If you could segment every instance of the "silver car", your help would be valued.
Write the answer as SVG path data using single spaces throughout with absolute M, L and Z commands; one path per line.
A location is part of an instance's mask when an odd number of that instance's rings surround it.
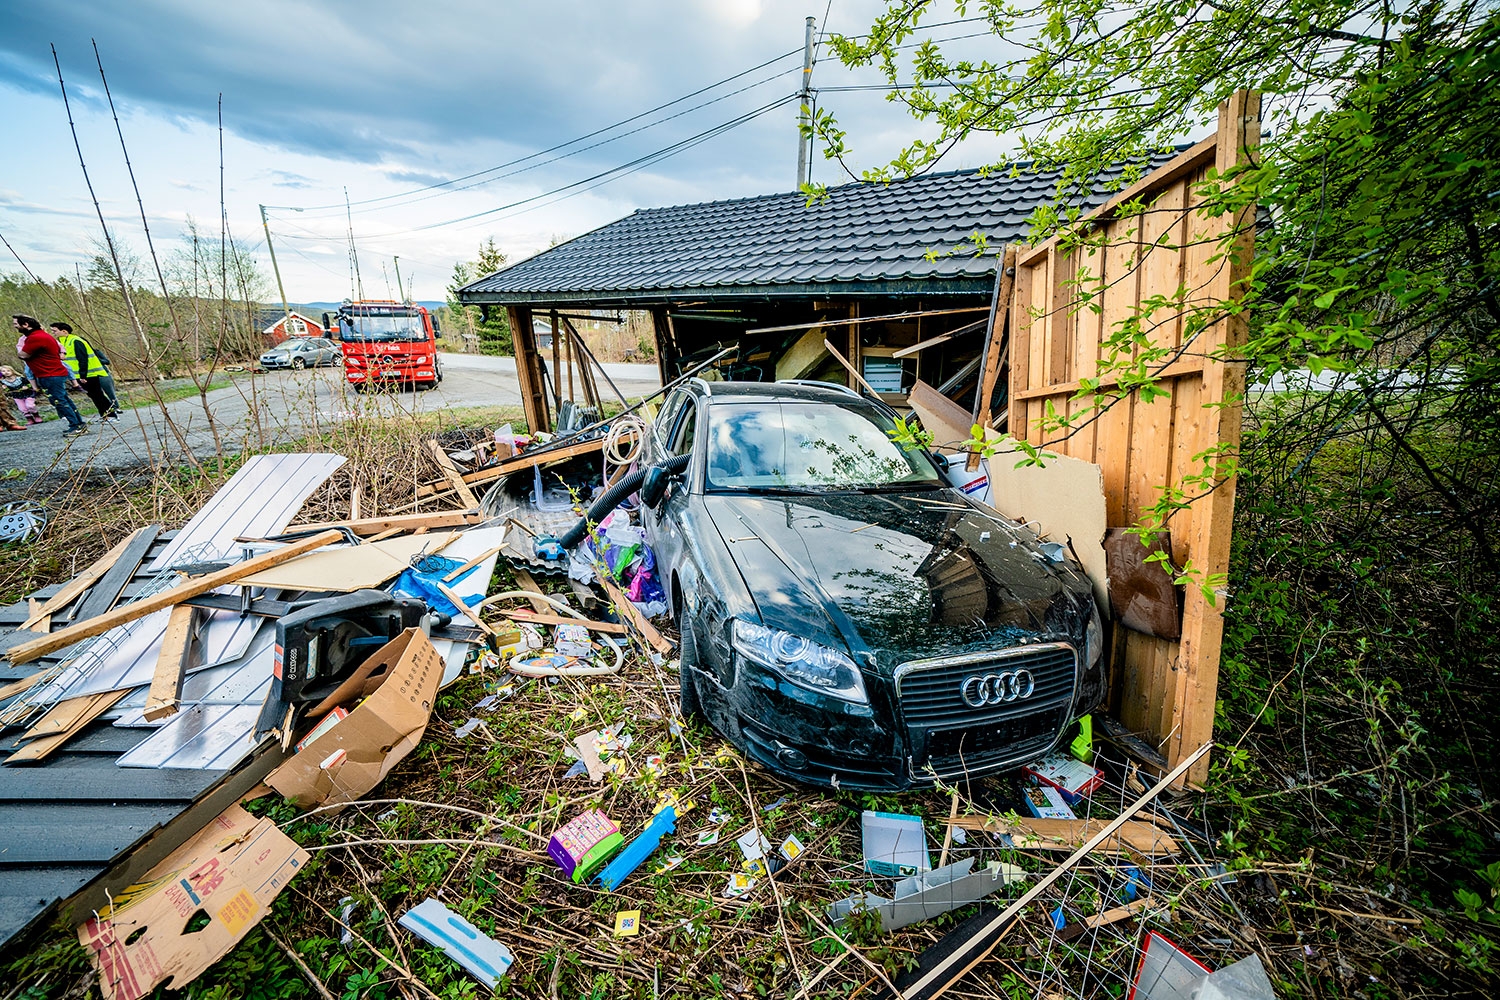
M 342 352 L 337 342 L 324 338 L 297 337 L 286 340 L 265 352 L 259 358 L 261 366 L 266 369 L 300 369 L 330 365 L 339 365 L 342 361 Z

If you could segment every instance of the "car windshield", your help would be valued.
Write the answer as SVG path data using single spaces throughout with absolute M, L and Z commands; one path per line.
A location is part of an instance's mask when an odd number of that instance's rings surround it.
M 421 315 L 356 315 L 341 316 L 343 340 L 375 342 L 421 342 L 427 339 Z
M 722 404 L 711 407 L 708 438 L 708 484 L 711 488 L 759 490 L 794 489 L 843 489 L 904 484 L 927 486 L 941 484 L 935 468 L 916 445 L 900 445 L 890 437 L 897 427 L 889 416 L 867 405 L 820 402 L 786 402 L 782 403 Z

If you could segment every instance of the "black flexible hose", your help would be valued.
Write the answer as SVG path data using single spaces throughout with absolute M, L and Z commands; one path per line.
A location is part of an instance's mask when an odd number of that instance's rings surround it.
M 591 524 L 596 524 L 617 507 L 627 497 L 639 489 L 651 468 L 659 467 L 669 475 L 684 472 L 690 461 L 691 455 L 675 456 L 660 465 L 638 470 L 625 476 L 610 487 L 589 507 L 587 514 L 572 526 L 559 540 L 564 549 L 571 549 L 581 542 L 586 535 Z

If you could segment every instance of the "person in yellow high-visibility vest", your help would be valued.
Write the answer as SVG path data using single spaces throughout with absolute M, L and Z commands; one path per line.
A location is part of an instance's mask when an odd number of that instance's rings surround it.
M 108 367 L 109 361 L 105 354 L 82 337 L 73 333 L 70 324 L 56 321 L 49 326 L 62 348 L 64 362 L 72 375 L 82 386 L 96 407 L 102 419 L 119 420 L 120 414 L 113 379 Z

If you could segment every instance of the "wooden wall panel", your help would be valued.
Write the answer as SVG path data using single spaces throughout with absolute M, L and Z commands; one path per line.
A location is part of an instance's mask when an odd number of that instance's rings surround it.
M 1064 249 L 1057 239 L 1020 252 L 1012 311 L 1011 433 L 1050 451 L 1096 461 L 1103 470 L 1110 525 L 1135 526 L 1168 488 L 1202 471 L 1201 454 L 1217 446 L 1239 447 L 1244 364 L 1223 361 L 1245 338 L 1244 318 L 1217 305 L 1239 297 L 1253 254 L 1253 205 L 1230 217 L 1203 214 L 1199 190 L 1211 168 L 1223 174 L 1246 159 L 1259 141 L 1259 94 L 1239 92 L 1221 106 L 1218 132 L 1127 189 L 1080 223 L 1091 244 Z M 1198 586 L 1187 587 L 1182 639 L 1173 642 L 1126 631 L 1114 642 L 1118 709 L 1124 723 L 1153 739 L 1174 766 L 1211 738 L 1222 630 L 1222 596 L 1210 603 Z M 1135 318 L 1152 346 L 1170 352 L 1148 364 L 1165 394 L 1147 401 L 1134 391 L 1064 429 L 1048 425 L 1046 408 L 1078 418 L 1091 410 L 1079 379 L 1095 377 L 1112 352 L 1102 344 Z M 1192 504 L 1169 519 L 1174 561 L 1211 576 L 1227 572 L 1234 499 L 1232 478 L 1209 489 L 1187 487 Z M 1209 762 L 1204 757 L 1187 776 L 1192 782 L 1205 779 Z M 1158 296 L 1169 301 L 1148 312 L 1143 304 Z M 1106 394 L 1119 383 L 1106 375 L 1101 386 Z M 1141 360 L 1140 347 L 1130 347 L 1123 357 Z M 1195 310 L 1210 321 L 1194 324 Z

